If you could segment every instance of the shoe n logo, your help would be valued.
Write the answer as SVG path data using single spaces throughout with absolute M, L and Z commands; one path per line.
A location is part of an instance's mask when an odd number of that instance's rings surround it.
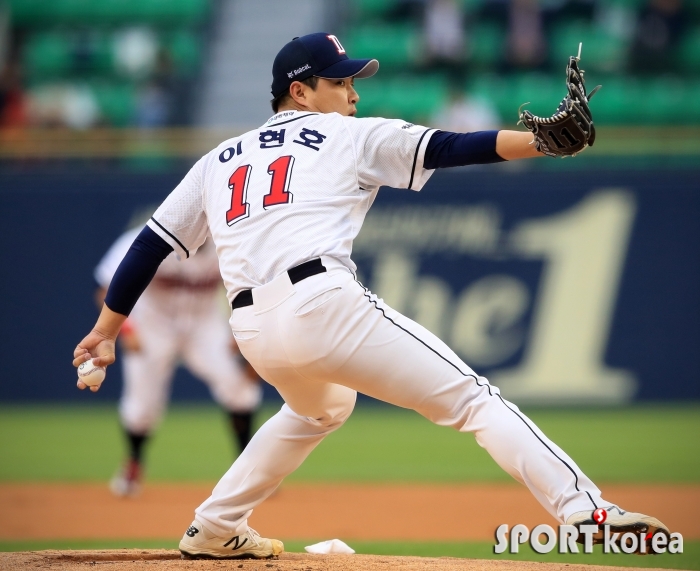
M 191 538 L 195 536 L 199 531 L 196 527 L 192 526 L 190 526 L 187 530 L 185 534 Z
M 225 542 L 224 547 L 228 547 L 231 543 L 233 543 L 232 550 L 236 550 L 242 547 L 247 543 L 248 539 L 247 537 L 242 540 L 244 541 L 240 541 L 241 536 L 236 536 L 229 540 L 226 544 Z

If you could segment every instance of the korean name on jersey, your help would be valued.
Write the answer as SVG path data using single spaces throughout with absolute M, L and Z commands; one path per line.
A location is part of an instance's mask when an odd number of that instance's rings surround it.
M 174 248 L 179 257 L 190 257 L 204 241 L 210 228 L 230 302 L 240 290 L 254 288 L 267 283 L 282 272 L 303 262 L 323 255 L 335 258 L 353 271 L 356 267 L 350 258 L 353 242 L 381 185 L 420 190 L 433 172 L 423 168 L 424 153 L 433 130 L 399 120 L 346 117 L 336 113 L 324 114 L 286 110 L 273 116 L 262 127 L 226 141 L 200 159 L 154 214 L 148 225 Z

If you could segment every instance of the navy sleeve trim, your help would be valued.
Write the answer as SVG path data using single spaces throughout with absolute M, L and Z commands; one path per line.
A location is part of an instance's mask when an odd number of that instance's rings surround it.
M 496 142 L 499 131 L 481 131 L 469 133 L 453 133 L 441 131 L 437 131 L 432 136 L 427 146 L 424 159 L 424 168 L 428 169 L 443 168 L 500 162 L 505 160 L 496 153 Z
M 418 156 L 421 146 L 421 144 L 425 136 L 432 129 L 426 129 L 421 136 L 418 142 L 414 156 L 412 167 L 410 180 L 407 189 L 411 191 L 413 183 L 416 167 Z M 424 161 L 424 168 L 428 168 L 425 165 L 425 158 Z
M 141 295 L 153 278 L 161 263 L 173 250 L 172 246 L 146 225 L 136 238 L 117 269 L 111 282 L 104 301 L 108 308 L 117 313 L 128 316 Z
M 176 236 L 175 236 L 156 220 L 151 216 L 151 220 L 161 229 L 177 243 L 182 249 L 185 253 L 187 259 L 190 256 L 189 251 Z

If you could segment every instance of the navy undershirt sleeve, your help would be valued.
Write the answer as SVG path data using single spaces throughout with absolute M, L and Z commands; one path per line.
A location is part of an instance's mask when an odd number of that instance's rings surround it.
M 424 168 L 430 169 L 500 162 L 505 160 L 496 153 L 496 139 L 499 131 L 480 131 L 469 133 L 455 133 L 440 131 L 436 131 L 431 137 L 425 152 L 424 161 Z
M 117 313 L 128 316 L 135 304 L 154 276 L 162 261 L 172 252 L 173 248 L 146 225 L 136 238 L 117 269 L 111 281 L 105 300 L 107 307 Z

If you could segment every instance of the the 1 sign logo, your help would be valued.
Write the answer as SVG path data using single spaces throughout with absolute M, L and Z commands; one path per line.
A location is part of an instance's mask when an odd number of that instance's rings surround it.
M 603 524 L 606 521 L 607 517 L 607 511 L 603 508 L 598 508 L 593 512 L 592 517 L 595 522 L 599 525 Z

